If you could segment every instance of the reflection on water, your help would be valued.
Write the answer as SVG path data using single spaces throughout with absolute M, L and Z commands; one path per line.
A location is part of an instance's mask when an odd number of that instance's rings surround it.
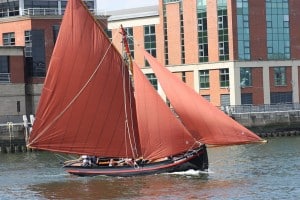
M 271 139 L 266 145 L 253 145 L 226 147 L 212 148 L 208 149 L 210 164 L 210 173 L 206 174 L 199 174 L 198 172 L 192 171 L 182 174 L 164 174 L 148 176 L 120 178 L 104 177 L 80 177 L 69 175 L 61 168 L 57 157 L 53 154 L 42 152 L 11 154 L 0 154 L 0 199 L 297 199 L 300 195 L 300 188 L 299 184 L 300 176 L 299 172 L 300 170 L 300 137 L 293 137 L 289 138 L 281 138 Z

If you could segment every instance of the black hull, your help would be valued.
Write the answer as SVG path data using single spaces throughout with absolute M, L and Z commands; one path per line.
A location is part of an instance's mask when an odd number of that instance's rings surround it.
M 208 167 L 208 159 L 207 152 L 205 146 L 201 146 L 200 149 L 194 151 L 187 154 L 183 156 L 179 156 L 175 158 L 159 162 L 152 163 L 146 164 L 141 164 L 135 167 L 127 166 L 93 166 L 89 167 L 77 166 L 67 165 L 69 166 L 64 166 L 68 173 L 80 176 L 94 176 L 99 175 L 124 177 L 133 176 L 147 175 L 163 173 L 180 172 L 190 170 L 190 169 L 203 171 L 207 171 Z

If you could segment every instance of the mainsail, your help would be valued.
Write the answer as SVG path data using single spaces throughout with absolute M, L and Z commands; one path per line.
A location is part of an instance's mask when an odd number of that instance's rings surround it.
M 192 135 L 198 140 L 205 144 L 216 145 L 227 145 L 242 144 L 262 141 L 262 139 L 246 128 L 235 121 L 202 97 L 175 76 L 166 68 L 161 65 L 156 59 L 151 56 L 148 52 L 144 51 L 144 55 L 151 66 L 169 100 L 182 121 Z
M 122 58 L 119 53 L 106 36 L 98 23 L 88 11 L 82 1 L 78 0 L 69 0 L 63 19 L 49 67 L 36 114 L 36 119 L 30 136 L 29 143 L 29 147 L 53 151 L 82 154 L 117 157 L 136 157 L 140 155 L 139 139 L 137 132 L 135 108 L 133 93 L 128 71 L 125 68 Z

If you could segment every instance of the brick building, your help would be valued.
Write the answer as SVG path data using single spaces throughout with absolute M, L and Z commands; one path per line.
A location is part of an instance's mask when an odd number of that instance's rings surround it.
M 115 12 L 109 20 L 109 28 L 114 36 L 119 24 L 123 24 L 127 31 L 132 34 L 134 39 L 131 46 L 135 59 L 149 77 L 153 76 L 150 69 L 145 65 L 143 58 L 134 49 L 139 45 L 143 46 L 183 80 L 215 105 L 231 105 L 252 104 L 256 105 L 265 104 L 290 103 L 299 103 L 300 43 L 300 23 L 297 19 L 300 15 L 300 1 L 290 0 L 272 0 L 260 1 L 238 0 L 218 0 L 214 1 L 204 0 L 159 0 L 158 7 L 149 7 L 148 12 L 144 11 L 138 16 L 135 10 L 130 10 Z M 118 47 L 120 39 L 118 35 L 113 40 Z M 151 44 L 149 49 L 149 39 Z
M 261 1 L 239 0 L 158 0 L 158 5 L 110 12 L 107 25 L 106 18 L 100 15 L 101 5 L 97 5 L 97 0 L 86 0 L 87 6 L 96 13 L 104 27 L 108 27 L 108 33 L 115 46 L 121 51 L 121 36 L 118 31 L 121 23 L 129 35 L 129 46 L 136 62 L 162 95 L 163 93 L 152 71 L 138 50 L 140 45 L 153 55 L 170 70 L 207 99 L 217 106 L 251 104 L 255 105 L 285 103 L 299 103 L 300 61 L 300 20 L 300 1 L 294 0 L 267 0 Z M 37 104 L 49 61 L 58 31 L 66 0 L 51 0 L 45 1 L 25 0 L 0 1 L 0 47 L 0 84 L 0 116 L 5 119 L 9 116 L 15 116 L 34 113 Z

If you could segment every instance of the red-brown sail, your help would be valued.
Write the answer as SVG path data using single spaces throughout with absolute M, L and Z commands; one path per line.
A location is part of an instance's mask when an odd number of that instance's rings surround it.
M 99 25 L 96 21 L 89 13 L 84 4 L 79 0 L 69 0 L 61 26 L 59 34 L 51 60 L 38 108 L 34 125 L 30 136 L 29 143 L 30 147 L 53 151 L 82 154 L 116 157 L 136 157 L 140 155 L 140 149 L 137 128 L 134 124 L 136 124 L 135 108 L 134 103 L 133 94 L 128 72 L 123 65 L 122 57 L 112 45 Z
M 224 145 L 241 144 L 262 141 L 262 139 L 252 132 L 238 123 L 207 101 L 175 76 L 148 53 L 149 52 L 144 51 L 144 55 L 150 64 L 158 79 L 163 89 L 175 110 L 189 131 L 196 139 L 201 141 L 202 143 L 214 145 Z
M 133 72 L 134 78 L 136 106 L 140 137 L 141 147 L 143 157 L 150 160 L 169 156 L 185 152 L 196 145 L 196 141 L 190 134 L 182 124 L 174 115 L 164 102 L 137 65 L 133 62 Z

